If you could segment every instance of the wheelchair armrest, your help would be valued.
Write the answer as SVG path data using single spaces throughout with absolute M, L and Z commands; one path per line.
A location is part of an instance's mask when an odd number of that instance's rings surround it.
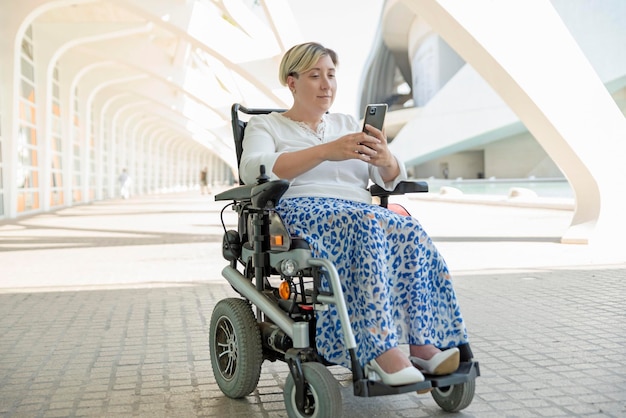
M 393 195 L 401 195 L 409 193 L 415 193 L 428 192 L 429 188 L 427 183 L 422 181 L 402 181 L 396 186 L 394 190 L 390 191 L 386 190 L 378 185 L 372 185 L 369 189 L 372 196 L 377 197 Z
M 276 206 L 278 202 L 288 188 L 290 183 L 286 180 L 275 180 L 259 184 L 243 185 L 220 193 L 215 196 L 216 201 L 228 200 L 239 201 L 250 201 L 254 207 L 262 209 L 266 208 L 271 201 L 271 207 Z
M 233 200 L 236 201 L 250 200 L 251 196 L 251 192 L 252 188 L 258 186 L 255 184 L 250 185 L 244 185 L 230 189 L 216 195 L 215 196 L 215 201 Z

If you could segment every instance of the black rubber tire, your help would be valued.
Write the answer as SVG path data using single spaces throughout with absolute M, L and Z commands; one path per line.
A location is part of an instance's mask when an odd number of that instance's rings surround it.
M 295 381 L 290 373 L 286 380 L 284 391 L 284 399 L 287 413 L 290 418 L 304 418 L 308 417 L 323 418 L 338 418 L 342 416 L 342 400 L 339 383 L 325 366 L 319 363 L 310 362 L 301 364 L 306 384 L 305 408 L 308 410 L 303 413 L 298 410 L 295 398 Z
M 249 395 L 257 386 L 260 377 L 263 360 L 261 337 L 259 328 L 251 307 L 246 300 L 234 298 L 220 300 L 216 305 L 211 316 L 209 343 L 212 368 L 217 383 L 221 390 L 226 396 L 236 399 Z
M 470 405 L 473 399 L 475 390 L 475 380 L 473 379 L 463 383 L 440 388 L 434 388 L 431 393 L 432 396 L 436 403 L 446 412 L 457 412 L 465 408 Z

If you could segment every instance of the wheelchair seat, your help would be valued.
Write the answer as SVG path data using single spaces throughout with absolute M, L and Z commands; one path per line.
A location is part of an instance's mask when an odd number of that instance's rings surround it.
M 260 167 L 256 184 L 243 184 L 239 178 L 239 185 L 215 196 L 216 201 L 231 201 L 224 209 L 230 207 L 238 213 L 236 229 L 227 230 L 224 221 L 223 256 L 229 263 L 222 271 L 222 275 L 240 296 L 219 301 L 212 313 L 210 327 L 211 363 L 218 386 L 227 397 L 240 398 L 248 395 L 257 387 L 263 361 L 285 361 L 290 371 L 285 383 L 284 394 L 285 406 L 290 417 L 316 416 L 323 417 L 340 417 L 342 410 L 339 384 L 327 368 L 331 364 L 317 353 L 315 342 L 317 310 L 325 310 L 332 303 L 339 314 L 345 345 L 350 355 L 354 395 L 364 397 L 389 395 L 419 391 L 430 391 L 437 404 L 446 411 L 458 411 L 470 405 L 474 392 L 474 380 L 479 374 L 479 369 L 468 346 L 461 350 L 461 365 L 455 373 L 444 376 L 428 376 L 424 382 L 400 386 L 389 386 L 379 381 L 368 379 L 356 356 L 356 342 L 351 325 L 339 275 L 334 265 L 328 260 L 313 257 L 308 243 L 303 238 L 291 236 L 279 215 L 274 209 L 290 185 L 286 180 L 270 180 L 264 167 Z M 236 103 L 231 108 L 233 134 L 238 165 L 244 148 L 245 117 L 283 111 L 279 109 L 251 109 Z M 391 192 L 375 185 L 369 188 L 371 194 L 380 198 L 380 206 L 389 207 L 389 196 L 428 191 L 428 183 L 404 181 Z M 329 283 L 330 291 L 320 291 L 322 277 Z

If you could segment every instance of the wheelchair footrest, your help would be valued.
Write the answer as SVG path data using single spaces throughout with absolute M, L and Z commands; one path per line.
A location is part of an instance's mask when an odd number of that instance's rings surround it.
M 451 374 L 442 376 L 436 376 L 426 375 L 426 379 L 431 381 L 433 387 L 445 387 L 463 383 L 474 379 L 480 375 L 479 363 L 475 361 L 469 362 L 461 362 L 457 371 Z
M 355 396 L 364 397 L 384 396 L 387 395 L 400 394 L 417 391 L 424 391 L 432 388 L 443 387 L 460 384 L 473 380 L 480 375 L 479 362 L 471 361 L 469 362 L 462 362 L 456 372 L 443 376 L 425 375 L 425 381 L 407 385 L 399 386 L 390 386 L 383 383 L 366 379 L 360 379 L 353 382 Z

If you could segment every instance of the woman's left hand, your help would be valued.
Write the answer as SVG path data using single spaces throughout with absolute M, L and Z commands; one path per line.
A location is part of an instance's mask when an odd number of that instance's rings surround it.
M 397 166 L 396 158 L 393 155 L 389 150 L 386 136 L 383 131 L 376 128 L 371 125 L 366 124 L 367 134 L 364 134 L 364 139 L 362 139 L 360 145 L 365 145 L 360 148 L 360 152 L 365 155 L 369 156 L 369 163 L 375 166 L 383 168 L 392 168 Z

